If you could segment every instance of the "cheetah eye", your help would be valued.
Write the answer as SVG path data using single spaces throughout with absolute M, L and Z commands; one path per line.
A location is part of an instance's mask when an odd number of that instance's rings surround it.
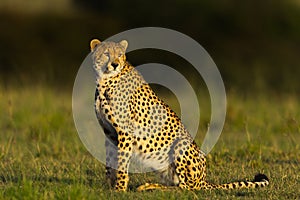
M 123 54 L 119 53 L 121 54 L 118 54 L 119 59 Z
M 108 57 L 109 57 L 109 52 L 104 52 L 103 54 Z

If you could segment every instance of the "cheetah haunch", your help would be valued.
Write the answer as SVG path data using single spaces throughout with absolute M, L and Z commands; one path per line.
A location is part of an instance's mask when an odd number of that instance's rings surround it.
M 90 44 L 92 55 L 93 65 L 96 75 L 95 109 L 97 117 L 106 135 L 105 148 L 106 146 L 106 173 L 107 179 L 110 185 L 115 186 L 116 191 L 126 191 L 129 179 L 128 171 L 130 160 L 133 156 L 137 156 L 149 167 L 160 172 L 163 181 L 165 185 L 153 184 L 146 184 L 139 187 L 137 191 L 159 188 L 164 189 L 177 187 L 190 190 L 211 189 L 223 189 L 252 188 L 263 187 L 269 184 L 269 180 L 265 175 L 261 174 L 256 175 L 254 181 L 244 181 L 222 184 L 213 184 L 206 181 L 206 160 L 205 155 L 196 144 L 191 136 L 185 128 L 178 116 L 161 100 L 157 96 L 139 73 L 131 64 L 126 61 L 125 52 L 129 43 L 124 40 L 118 43 L 110 42 L 104 42 L 94 39 Z

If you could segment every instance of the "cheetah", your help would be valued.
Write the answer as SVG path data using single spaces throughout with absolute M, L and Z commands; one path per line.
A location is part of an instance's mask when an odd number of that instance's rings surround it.
M 106 175 L 109 185 L 119 191 L 126 191 L 128 187 L 129 177 L 128 172 L 130 161 L 133 156 L 139 157 L 147 166 L 159 172 L 164 184 L 153 184 L 147 183 L 138 187 L 137 191 L 156 189 L 178 188 L 190 190 L 215 189 L 230 189 L 263 187 L 269 185 L 269 180 L 266 175 L 262 174 L 256 175 L 253 181 L 242 181 L 223 184 L 213 184 L 206 181 L 206 159 L 205 155 L 196 144 L 189 133 L 173 110 L 156 95 L 142 76 L 126 59 L 125 53 L 129 43 L 125 39 L 118 43 L 106 41 L 101 43 L 98 39 L 93 39 L 90 43 L 92 61 L 96 77 L 95 106 L 95 111 L 100 124 L 103 128 L 106 138 L 105 142 L 106 154 Z

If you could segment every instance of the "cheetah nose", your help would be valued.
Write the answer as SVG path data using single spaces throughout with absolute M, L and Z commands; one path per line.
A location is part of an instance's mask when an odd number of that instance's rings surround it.
M 114 67 L 115 70 L 117 68 L 119 64 L 114 62 L 113 63 L 112 61 L 111 66 Z

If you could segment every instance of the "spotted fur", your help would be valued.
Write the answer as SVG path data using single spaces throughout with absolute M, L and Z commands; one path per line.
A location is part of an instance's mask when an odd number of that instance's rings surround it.
M 206 160 L 205 155 L 196 144 L 191 136 L 185 128 L 178 116 L 172 111 L 170 107 L 157 97 L 157 96 L 139 73 L 131 64 L 127 62 L 125 54 L 128 43 L 124 40 L 119 43 L 109 42 L 101 42 L 95 38 L 90 44 L 92 53 L 93 65 L 96 75 L 95 109 L 99 122 L 103 128 L 106 135 L 106 174 L 109 184 L 119 191 L 126 191 L 129 181 L 128 170 L 131 158 L 137 156 L 148 166 L 160 172 L 165 185 L 153 184 L 146 184 L 139 187 L 139 191 L 159 188 L 163 189 L 168 188 L 177 187 L 190 190 L 211 189 L 225 189 L 252 188 L 263 187 L 269 184 L 268 178 L 262 174 L 257 175 L 253 181 L 243 181 L 224 184 L 213 184 L 206 181 Z

